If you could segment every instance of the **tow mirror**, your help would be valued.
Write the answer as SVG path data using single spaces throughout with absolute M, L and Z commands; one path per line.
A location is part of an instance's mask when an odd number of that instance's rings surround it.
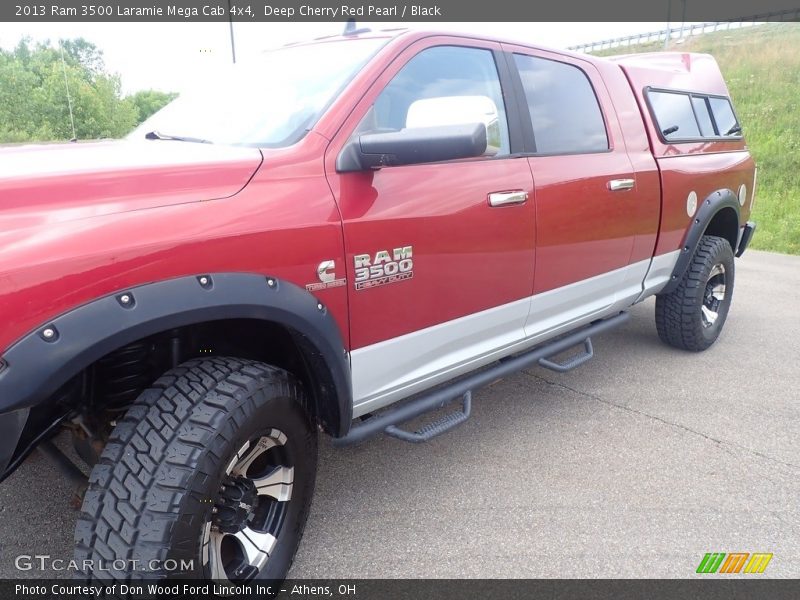
M 418 100 L 411 104 L 408 111 L 406 123 L 407 128 L 462 124 L 479 122 L 485 125 L 487 132 L 487 147 L 483 153 L 487 156 L 493 156 L 500 151 L 500 132 L 497 108 L 492 100 L 485 96 L 447 96 Z
M 418 100 L 411 104 L 407 112 L 406 127 L 398 131 L 375 131 L 358 134 L 345 146 L 337 159 L 337 172 L 351 172 L 384 167 L 434 162 L 484 156 L 492 156 L 498 152 L 500 144 L 500 135 L 496 106 L 487 96 L 452 96 Z

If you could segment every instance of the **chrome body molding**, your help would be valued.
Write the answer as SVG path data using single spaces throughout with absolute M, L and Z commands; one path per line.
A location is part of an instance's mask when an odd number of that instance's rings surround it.
M 352 351 L 351 358 L 354 404 L 353 416 L 358 417 L 502 358 L 521 351 L 597 319 L 612 315 L 655 293 L 668 282 L 679 252 L 671 253 L 635 263 L 622 268 L 562 287 Z

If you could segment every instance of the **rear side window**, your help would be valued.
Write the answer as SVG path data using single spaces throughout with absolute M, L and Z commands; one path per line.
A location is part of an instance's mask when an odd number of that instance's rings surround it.
M 680 93 L 662 92 L 652 92 L 648 95 L 661 132 L 665 140 L 671 140 L 685 138 L 696 138 L 700 136 L 700 132 L 689 95 Z
M 522 82 L 532 122 L 537 154 L 573 154 L 606 151 L 609 147 L 605 123 L 596 95 L 586 74 L 579 68 L 565 63 L 524 55 L 515 54 L 515 60 Z
M 708 137 L 711 137 L 716 135 L 708 106 L 708 99 L 703 97 L 692 97 L 692 102 L 699 126 L 701 135 Z
M 701 139 L 714 139 L 725 138 L 740 139 L 741 131 L 729 99 L 725 97 L 668 90 L 657 90 L 647 89 L 647 99 L 654 119 L 663 139 L 667 141 L 689 141 Z
M 714 119 L 716 122 L 720 135 L 725 136 L 735 135 L 739 133 L 740 129 L 729 100 L 727 98 L 711 97 L 709 101 Z

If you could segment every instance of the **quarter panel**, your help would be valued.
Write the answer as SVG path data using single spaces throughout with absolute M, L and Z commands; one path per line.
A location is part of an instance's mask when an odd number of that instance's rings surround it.
M 700 202 L 715 191 L 722 189 L 730 189 L 736 196 L 741 186 L 745 186 L 744 204 L 740 204 L 740 225 L 744 225 L 750 216 L 753 196 L 754 163 L 747 150 L 729 152 L 680 154 L 658 159 L 661 174 L 663 193 L 663 207 L 659 238 L 656 250 L 657 255 L 668 253 L 680 249 L 699 207 Z M 693 191 L 697 199 L 693 211 L 689 196 Z

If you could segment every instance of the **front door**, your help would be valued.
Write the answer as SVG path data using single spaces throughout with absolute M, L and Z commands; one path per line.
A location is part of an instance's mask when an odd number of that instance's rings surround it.
M 535 257 L 535 213 L 531 173 L 526 158 L 513 158 L 500 75 L 505 63 L 497 44 L 476 42 L 467 47 L 458 38 L 434 38 L 412 44 L 380 77 L 332 143 L 327 158 L 329 178 L 343 219 L 349 293 L 355 417 L 491 360 L 493 354 L 522 340 L 533 288 Z M 404 165 L 352 173 L 335 173 L 331 165 L 351 135 L 378 130 L 401 130 L 419 118 L 413 107 L 420 101 L 446 99 L 451 107 L 453 98 L 463 97 L 463 103 L 491 100 L 497 113 L 497 155 L 432 164 Z M 453 124 L 451 115 L 441 114 L 441 124 Z

